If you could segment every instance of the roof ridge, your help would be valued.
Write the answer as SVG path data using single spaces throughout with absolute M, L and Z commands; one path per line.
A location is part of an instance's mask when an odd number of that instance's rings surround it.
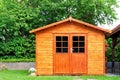
M 75 19 L 71 16 L 69 16 L 69 18 L 59 21 L 52 23 L 42 27 L 36 28 L 38 29 L 34 29 L 28 32 L 33 33 L 34 33 L 38 31 L 43 30 L 47 28 L 49 28 L 56 25 L 69 21 L 72 22 L 70 21 L 76 22 L 81 24 L 86 25 L 92 28 L 100 30 L 104 32 L 111 33 L 111 31 L 107 30 L 102 28 L 89 23 L 79 20 Z

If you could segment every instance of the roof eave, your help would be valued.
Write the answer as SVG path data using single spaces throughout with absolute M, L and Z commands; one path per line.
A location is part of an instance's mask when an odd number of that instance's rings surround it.
M 47 28 L 49 28 L 56 25 L 69 21 L 69 19 L 67 19 L 57 22 L 44 26 L 40 27 L 41 28 L 34 29 L 28 32 L 32 33 L 36 33 L 38 31 L 43 30 Z
M 56 25 L 69 21 L 71 22 L 72 21 L 85 25 L 91 27 L 95 29 L 100 30 L 106 33 L 111 33 L 111 31 L 109 30 L 104 29 L 97 26 L 95 26 L 91 24 L 85 22 L 75 19 L 70 16 L 70 17 L 64 20 L 59 21 L 45 26 L 35 29 L 31 30 L 30 33 L 36 33 L 38 31 L 43 30 L 47 28 L 49 28 Z
M 108 37 L 114 36 L 113 35 L 120 31 L 120 23 L 118 26 L 113 29 L 112 28 L 112 32 L 109 36 L 108 34 Z
M 74 21 L 80 23 L 84 25 L 89 26 L 98 30 L 100 30 L 106 33 L 111 33 L 111 30 L 107 30 L 94 25 L 81 21 L 75 19 L 71 19 Z

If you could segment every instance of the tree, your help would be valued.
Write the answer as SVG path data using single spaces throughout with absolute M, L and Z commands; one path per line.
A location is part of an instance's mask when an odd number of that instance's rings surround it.
M 34 41 L 32 41 L 34 37 L 30 33 L 29 35 L 29 30 L 33 29 L 32 28 L 32 25 L 30 24 L 34 16 L 36 16 L 34 12 L 32 12 L 32 9 L 27 7 L 25 4 L 26 3 L 19 3 L 15 0 L 4 0 L 6 1 L 1 1 L 1 5 L 0 12 L 3 12 L 1 13 L 0 14 L 0 22 L 1 20 L 0 27 L 0 42 L 1 40 L 0 45 L 0 56 L 3 58 L 24 58 L 22 57 L 27 58 L 34 57 Z
M 117 2 L 116 0 L 111 0 L 113 1 L 109 0 L 58 0 L 60 1 L 56 0 L 42 0 L 44 1 L 36 0 L 29 0 L 28 3 L 28 5 L 34 7 L 34 8 L 38 8 L 39 12 L 38 16 L 40 20 L 41 18 L 42 20 L 40 21 L 45 22 L 42 24 L 48 24 L 65 18 L 69 17 L 70 15 L 77 19 L 85 21 L 90 23 L 93 24 L 98 25 L 96 24 L 100 23 L 102 24 L 107 22 L 108 23 L 112 23 L 113 20 L 116 19 L 116 14 L 114 9 L 116 8 L 114 7 L 118 7 Z
M 35 49 L 35 45 L 34 47 L 35 42 L 34 39 L 34 35 L 30 34 L 29 33 L 30 30 L 38 27 L 41 26 L 58 21 L 62 19 L 64 19 L 70 16 L 72 16 L 77 19 L 85 21 L 89 23 L 97 25 L 98 23 L 102 23 L 101 24 L 106 22 L 108 23 L 112 23 L 113 20 L 116 19 L 114 7 L 117 7 L 117 1 L 115 0 L 74 0 L 0 0 L 0 56 L 3 58 L 10 58 L 10 56 L 16 58 L 29 58 L 34 57 Z

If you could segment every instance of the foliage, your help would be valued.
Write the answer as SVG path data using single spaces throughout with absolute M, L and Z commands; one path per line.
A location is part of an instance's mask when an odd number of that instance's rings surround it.
M 116 15 L 114 8 L 117 7 L 118 7 L 117 2 L 116 0 L 111 0 L 113 1 L 109 0 L 74 0 L 76 1 L 72 0 L 44 0 L 43 1 L 37 0 L 28 0 L 30 6 L 35 7 L 33 8 L 38 8 L 39 11 L 38 18 L 41 19 L 37 21 L 42 22 L 44 23 L 42 24 L 47 24 L 66 18 L 70 16 L 70 15 L 77 19 L 81 20 L 94 24 L 103 23 L 101 24 L 108 22 L 106 23 L 110 23 L 115 19 L 116 19 L 115 13 Z
M 31 76 L 28 76 L 28 71 L 26 70 L 2 70 L 4 71 L 0 71 L 0 80 L 16 80 L 14 79 L 19 80 L 90 80 L 88 79 L 93 80 L 119 80 L 120 78 L 119 76 L 35 76 L 37 77 L 33 76 L 35 77 Z
M 0 59 L 0 62 L 35 62 L 35 58 L 28 58 L 30 59 L 23 58 L 17 59 L 13 58 L 11 59 Z
M 0 58 L 4 59 L 17 58 L 34 58 L 35 56 L 35 39 L 34 35 L 30 34 L 29 35 L 29 31 L 40 26 L 42 26 L 59 20 L 64 19 L 71 15 L 72 16 L 75 18 L 97 25 L 99 23 L 104 23 L 106 22 L 111 23 L 115 18 L 116 20 L 115 14 L 114 7 L 117 7 L 117 1 L 115 0 L 74 0 L 0 0 Z
M 5 59 L 12 58 L 33 58 L 34 56 L 34 40 L 33 42 L 34 36 L 30 34 L 29 35 L 29 30 L 32 30 L 31 25 L 29 21 L 32 20 L 33 16 L 35 16 L 35 14 L 31 9 L 27 8 L 25 4 L 23 3 L 17 3 L 16 1 L 12 0 L 12 1 L 10 0 L 0 1 L 1 5 L 0 12 L 3 12 L 1 13 L 0 14 L 0 33 L 1 31 L 0 36 L 0 57 Z M 31 14 L 32 12 L 32 16 Z
M 108 46 L 109 45 L 107 53 L 107 57 L 108 61 L 112 61 L 112 38 L 108 38 L 107 41 Z M 115 53 L 114 60 L 114 61 L 118 61 L 116 62 L 120 61 L 120 42 L 119 44 L 115 46 L 115 51 L 114 55 Z

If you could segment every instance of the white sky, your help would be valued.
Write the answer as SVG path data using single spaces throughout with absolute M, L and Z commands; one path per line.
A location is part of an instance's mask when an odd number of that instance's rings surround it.
M 118 19 L 119 20 L 114 21 L 112 25 L 104 24 L 106 25 L 100 25 L 102 28 L 109 29 L 111 30 L 120 24 L 120 8 L 118 8 L 116 9 L 117 15 L 116 15 Z M 118 4 L 120 4 L 120 0 L 118 0 L 119 3 Z M 119 6 L 120 6 L 120 5 L 119 5 Z

